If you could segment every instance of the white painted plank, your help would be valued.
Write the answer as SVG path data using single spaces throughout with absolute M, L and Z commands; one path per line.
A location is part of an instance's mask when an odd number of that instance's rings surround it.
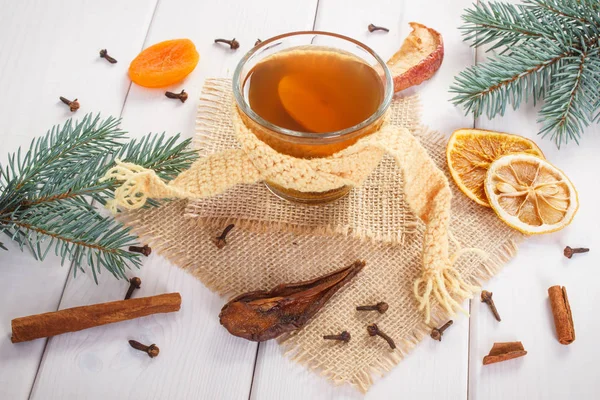
M 536 120 L 539 107 L 535 108 L 530 104 L 523 104 L 518 111 L 508 111 L 505 116 L 493 119 L 481 118 L 477 121 L 477 127 L 523 135 L 535 141 L 542 149 L 547 159 L 567 174 L 579 192 L 580 208 L 572 224 L 562 231 L 527 239 L 516 257 L 486 288 L 494 293 L 494 298 L 503 321 L 496 323 L 485 305 L 474 301 L 471 326 L 470 399 L 586 399 L 597 398 L 600 391 L 598 376 L 597 359 L 600 354 L 596 346 L 597 333 L 600 329 L 600 320 L 596 318 L 600 295 L 595 285 L 600 279 L 596 252 L 600 245 L 598 233 L 600 217 L 598 202 L 600 179 L 598 175 L 598 153 L 600 149 L 600 127 L 596 125 L 586 130 L 579 147 L 574 143 L 558 150 L 552 142 L 536 135 L 539 129 Z M 558 344 L 546 289 L 554 285 L 561 285 L 567 288 L 574 318 L 577 340 L 569 346 Z M 521 340 L 529 354 L 522 359 L 482 367 L 482 359 L 495 342 Z M 574 256 L 570 261 L 562 256 L 565 245 L 588 247 L 592 249 L 589 254 Z
M 442 67 L 431 80 L 408 92 L 420 92 L 423 105 L 423 122 L 447 135 L 459 127 L 472 126 L 474 120 L 453 107 L 447 100 L 451 97 L 447 90 L 454 75 L 460 70 L 473 62 L 474 56 L 470 48 L 462 42 L 457 28 L 461 9 L 469 5 L 470 1 L 454 1 L 451 6 L 440 7 L 439 2 L 433 1 L 416 2 L 391 0 L 378 2 L 330 0 L 320 0 L 315 29 L 345 34 L 366 43 L 386 59 L 399 49 L 402 41 L 410 30 L 408 22 L 415 21 L 423 23 L 441 32 L 444 38 L 446 54 Z M 467 397 L 468 339 L 468 319 L 458 315 L 455 325 L 449 330 L 442 343 L 427 339 L 393 370 L 373 385 L 366 398 L 381 399 L 396 398 L 421 399 L 458 399 Z M 358 391 L 348 386 L 336 387 L 325 379 L 290 361 L 283 356 L 280 348 L 274 342 L 260 345 L 252 394 L 253 399 L 307 398 L 314 399 L 363 398 Z M 390 28 L 389 34 L 368 33 L 367 27 L 369 23 Z
M 205 77 L 232 77 L 235 67 L 244 54 L 252 48 L 258 37 L 263 39 L 289 31 L 311 29 L 313 23 L 317 0 L 298 2 L 284 2 L 273 0 L 264 0 L 249 2 L 241 2 L 232 0 L 222 1 L 205 1 L 179 0 L 178 2 L 160 3 L 155 21 L 150 31 L 147 45 L 175 37 L 188 37 L 194 42 L 200 55 L 200 61 L 195 71 L 186 78 L 183 82 L 164 89 L 149 89 L 134 85 L 129 95 L 124 114 L 124 125 L 130 132 L 141 135 L 151 131 L 167 131 L 171 133 L 181 132 L 186 138 L 194 135 L 197 103 Z M 190 98 L 185 104 L 164 97 L 164 90 L 179 91 L 184 88 L 189 94 Z M 230 39 L 235 38 L 240 42 L 240 48 L 233 52 L 227 45 L 213 43 L 216 38 Z
M 256 352 L 256 344 L 229 335 L 218 323 L 218 314 L 225 300 L 206 289 L 198 280 L 180 270 L 159 256 L 152 255 L 137 274 L 142 278 L 142 289 L 136 296 L 150 295 L 170 291 L 180 291 L 183 299 L 182 310 L 176 314 L 156 316 L 51 338 L 34 388 L 33 397 L 42 399 L 85 398 L 209 398 L 246 399 L 249 394 Z M 274 0 L 246 3 L 231 1 L 222 2 L 185 0 L 159 3 L 145 46 L 164 40 L 179 37 L 188 37 L 195 43 L 201 56 L 199 65 L 183 84 L 173 86 L 172 90 L 186 89 L 191 97 L 185 104 L 164 98 L 164 89 L 149 89 L 133 86 L 125 105 L 123 127 L 135 137 L 151 131 L 183 132 L 184 137 L 191 137 L 194 131 L 197 101 L 204 78 L 211 76 L 230 76 L 236 64 L 246 51 L 252 47 L 257 37 L 265 37 L 289 30 L 311 28 L 317 2 L 290 5 Z M 115 299 L 124 295 L 127 284 L 104 274 L 98 288 L 88 275 L 69 280 L 60 308 Z M 151 360 L 146 356 L 129 348 L 127 340 L 134 338 L 148 343 L 155 342 L 161 349 L 160 356 Z M 215 37 L 235 37 L 243 44 L 237 53 L 212 43 Z M 64 366 L 73 366 L 67 374 L 63 373 Z
M 55 124 L 62 123 L 73 114 L 58 99 L 61 95 L 71 99 L 78 97 L 82 106 L 75 116 L 82 117 L 88 111 L 119 115 L 129 85 L 125 73 L 128 66 L 122 61 L 139 51 L 150 22 L 156 0 L 137 0 L 123 4 L 118 1 L 106 1 L 101 3 L 70 1 L 48 3 L 41 1 L 3 2 L 0 17 L 0 104 L 2 115 L 0 134 L 1 144 L 0 162 L 5 165 L 6 153 L 16 151 L 19 146 L 27 147 L 33 138 L 42 135 Z M 46 341 L 42 340 L 28 343 L 14 344 L 10 342 L 10 321 L 15 317 L 56 310 L 69 272 L 69 265 L 60 267 L 60 259 L 50 256 L 42 263 L 35 261 L 27 251 L 23 253 L 3 235 L 0 240 L 10 248 L 8 252 L 0 251 L 0 263 L 2 278 L 0 282 L 0 317 L 2 333 L 0 337 L 0 398 L 20 399 L 29 396 Z M 112 66 L 98 57 L 99 50 L 106 47 L 120 62 Z

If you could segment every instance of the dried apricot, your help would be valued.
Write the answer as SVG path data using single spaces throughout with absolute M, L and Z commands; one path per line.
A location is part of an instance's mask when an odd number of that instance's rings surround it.
M 158 43 L 151 46 L 142 51 L 131 63 L 129 69 L 129 76 L 133 82 L 141 86 L 154 88 L 167 86 L 178 82 L 182 80 L 190 73 L 194 70 L 199 60 L 199 55 L 193 42 L 188 39 L 175 39 Z

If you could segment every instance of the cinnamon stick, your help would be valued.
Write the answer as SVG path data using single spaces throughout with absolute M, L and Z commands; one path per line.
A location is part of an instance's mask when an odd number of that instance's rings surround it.
M 502 342 L 498 343 L 494 343 L 493 346 L 488 355 L 483 358 L 483 365 L 486 365 L 494 363 L 501 362 L 523 356 L 527 354 L 521 342 Z
M 179 293 L 170 293 L 155 296 L 110 302 L 78 307 L 13 319 L 12 324 L 12 335 L 11 342 L 16 343 L 72 332 L 103 325 L 137 318 L 154 314 L 178 311 L 181 305 L 181 297 Z
M 567 295 L 566 288 L 557 285 L 549 288 L 548 290 L 557 336 L 560 343 L 564 345 L 567 345 L 571 343 L 575 340 L 575 333 L 573 319 Z

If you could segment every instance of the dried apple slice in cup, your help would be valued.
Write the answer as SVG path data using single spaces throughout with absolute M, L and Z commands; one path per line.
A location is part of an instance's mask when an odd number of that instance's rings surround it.
M 418 85 L 431 78 L 441 65 L 444 55 L 443 39 L 440 33 L 419 23 L 411 22 L 412 31 L 404 41 L 399 51 L 394 54 L 387 63 L 393 78 L 395 92 L 401 91 L 413 86 Z

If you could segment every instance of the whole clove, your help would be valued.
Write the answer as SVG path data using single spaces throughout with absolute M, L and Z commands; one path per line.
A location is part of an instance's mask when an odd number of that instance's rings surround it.
M 226 238 L 229 232 L 233 229 L 235 225 L 233 224 L 229 224 L 223 231 L 220 235 L 215 238 L 214 241 L 215 244 L 218 249 L 222 249 L 227 243 Z
M 130 278 L 129 283 L 130 281 L 130 285 L 127 292 L 126 293 L 124 300 L 126 300 L 130 299 L 135 289 L 140 289 L 141 285 L 141 279 L 138 277 L 132 277 L 134 278 Z
M 388 309 L 389 307 L 387 303 L 383 302 L 380 302 L 374 305 L 357 306 L 356 309 L 358 311 L 377 311 L 381 314 L 385 313 Z
M 68 105 L 71 112 L 74 112 L 80 108 L 80 104 L 78 101 L 78 99 L 71 101 L 62 96 L 59 97 L 59 98 L 64 104 Z
M 113 64 L 117 63 L 117 60 L 110 56 L 108 54 L 106 49 L 102 49 L 99 53 L 100 57 L 106 59 L 109 63 Z
M 179 93 L 175 93 L 168 91 L 165 92 L 165 96 L 168 98 L 173 99 L 179 99 L 183 104 L 188 98 L 188 94 L 184 91 L 186 90 L 183 90 Z
M 372 324 L 367 326 L 367 331 L 370 336 L 379 336 L 383 338 L 388 344 L 391 348 L 395 350 L 396 346 L 393 340 L 387 335 L 380 330 L 378 326 L 374 323 Z
M 232 335 L 259 342 L 269 340 L 277 337 L 284 333 L 293 331 L 301 328 L 315 315 L 336 292 L 352 280 L 362 269 L 366 263 L 362 261 L 357 261 L 349 266 L 324 276 L 311 280 L 297 283 L 281 284 L 269 291 L 262 290 L 245 293 L 231 300 L 223 307 L 219 316 L 220 322 Z
M 333 340 L 346 342 L 346 343 L 350 341 L 351 337 L 350 333 L 346 331 L 344 331 L 337 335 L 324 335 L 323 338 L 325 340 Z
M 221 39 L 216 39 L 215 38 L 214 43 L 224 43 L 229 45 L 231 50 L 232 49 L 235 50 L 239 48 L 240 46 L 239 42 L 235 39 L 235 38 L 231 40 Z
M 563 252 L 564 256 L 569 259 L 571 259 L 574 253 L 575 254 L 580 253 L 584 253 L 589 252 L 590 249 L 588 248 L 572 248 L 568 246 L 566 246 Z
M 137 350 L 139 350 L 147 353 L 150 358 L 154 358 L 154 357 L 158 356 L 160 350 L 159 349 L 155 344 L 151 344 L 150 346 L 144 345 L 137 341 L 133 340 L 129 340 L 129 343 L 131 347 Z
M 453 324 L 453 320 L 450 320 L 447 322 L 439 328 L 433 328 L 430 335 L 432 339 L 439 341 L 441 341 L 443 333 L 447 328 Z
M 368 25 L 368 29 L 370 33 L 371 32 L 380 31 L 389 32 L 389 29 L 384 27 L 377 26 L 371 23 L 371 24 Z
M 130 252 L 133 252 L 142 254 L 147 257 L 151 254 L 152 250 L 148 245 L 145 245 L 141 247 L 139 246 L 130 246 L 129 249 Z
M 494 302 L 492 298 L 493 293 L 485 290 L 484 289 L 481 293 L 481 301 L 488 304 L 488 305 L 497 321 L 501 321 L 501 319 L 498 312 Z

